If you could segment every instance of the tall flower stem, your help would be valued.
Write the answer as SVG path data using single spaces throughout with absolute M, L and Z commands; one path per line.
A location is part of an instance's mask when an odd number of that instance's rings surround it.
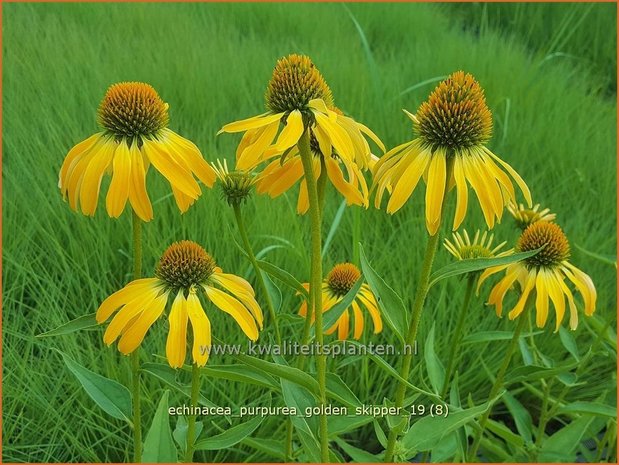
M 255 272 L 257 281 L 265 301 L 275 330 L 276 340 L 279 346 L 282 344 L 281 335 L 272 299 L 267 287 L 262 270 L 259 268 L 258 263 L 250 243 L 240 206 L 239 204 L 234 204 L 233 207 L 236 221 L 243 243 L 246 252 Z
M 185 462 L 190 464 L 193 460 L 193 456 L 195 443 L 195 434 L 196 414 L 188 416 L 187 423 L 186 452 L 185 457 Z M 198 406 L 200 387 L 200 378 L 201 370 L 195 362 L 192 366 L 192 374 L 191 397 L 191 405 L 195 410 Z
M 491 389 L 488 398 L 488 402 L 495 398 L 503 386 L 504 377 L 518 345 L 520 335 L 527 321 L 526 314 L 521 314 L 518 318 L 518 322 L 504 358 Z M 468 462 L 475 461 L 485 427 L 491 413 L 491 408 L 489 407 L 479 420 L 479 429 L 478 429 L 473 443 L 469 452 Z M 525 313 L 526 311 L 526 303 L 525 305 Z
M 312 305 L 307 308 L 313 307 L 313 314 L 315 318 L 316 336 L 316 342 L 319 348 L 316 360 L 317 370 L 317 378 L 319 386 L 319 400 L 322 405 L 326 405 L 326 355 L 322 353 L 323 341 L 322 296 L 321 284 L 322 280 L 321 233 L 321 211 L 316 179 L 314 174 L 309 134 L 307 129 L 298 141 L 298 146 L 303 165 L 305 180 L 307 185 L 309 206 L 309 213 L 311 225 L 311 266 L 310 293 L 312 297 Z M 327 416 L 321 412 L 320 419 L 320 430 L 321 462 L 329 462 L 329 449 L 327 425 Z M 311 319 L 311 314 L 307 314 L 307 319 Z
M 133 420 L 134 446 L 134 462 L 138 463 L 141 462 L 142 452 L 141 408 L 140 375 L 139 346 L 130 355 L 131 362 L 132 384 Z M 134 279 L 140 278 L 142 270 L 142 224 L 140 219 L 133 210 L 133 271 Z
M 450 349 L 444 381 L 441 393 L 441 398 L 445 400 L 450 384 L 450 382 L 459 352 L 459 348 L 462 336 L 462 331 L 467 318 L 471 300 L 477 275 L 476 273 L 469 273 L 467 280 L 467 285 L 464 299 Z
M 422 311 L 428 293 L 430 276 L 434 259 L 437 249 L 440 237 L 440 226 L 435 234 L 429 237 L 426 246 L 422 267 L 412 308 L 412 318 L 405 339 L 405 347 L 413 347 L 416 339 Z M 396 442 L 406 423 L 403 417 L 400 422 L 390 430 L 384 460 L 387 463 L 393 461 Z M 402 360 L 402 365 L 400 371 L 400 377 L 404 380 L 408 380 L 412 362 L 413 354 L 413 350 L 405 350 Z M 401 381 L 398 385 L 395 398 L 395 408 L 402 408 L 407 388 L 405 382 Z M 453 164 L 453 158 L 448 158 L 445 188 L 443 198 L 443 209 L 444 209 L 448 186 L 448 182 L 450 178 Z

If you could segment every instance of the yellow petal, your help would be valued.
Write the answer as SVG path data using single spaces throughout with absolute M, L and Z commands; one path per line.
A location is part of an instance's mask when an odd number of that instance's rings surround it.
M 410 160 L 402 160 L 402 164 L 408 165 L 396 183 L 387 206 L 387 213 L 394 213 L 400 209 L 412 194 L 426 169 L 431 159 L 427 152 L 422 152 Z
M 112 161 L 116 147 L 116 143 L 109 139 L 91 160 L 84 172 L 80 190 L 80 203 L 83 214 L 90 216 L 94 215 L 97 206 L 101 182 L 103 176 L 106 170 Z
M 238 156 L 237 152 L 237 161 L 236 168 L 242 170 L 251 170 L 264 159 L 264 153 L 271 144 L 275 137 L 279 129 L 279 119 L 271 124 L 261 129 L 256 134 L 256 140 L 245 148 Z
M 265 126 L 280 120 L 284 113 L 271 114 L 267 113 L 241 120 L 224 125 L 218 134 L 225 132 L 229 133 L 240 132 L 258 128 Z
M 597 293 L 593 282 L 589 276 L 573 265 L 566 261 L 564 261 L 562 270 L 565 274 L 581 293 L 585 304 L 585 314 L 590 317 L 595 311 L 597 297 Z
M 338 191 L 344 196 L 348 204 L 363 205 L 364 200 L 360 192 L 350 183 L 346 182 L 340 169 L 336 161 L 332 158 L 327 158 L 326 163 L 327 173 L 329 178 Z
M 348 338 L 350 322 L 349 310 L 347 308 L 342 314 L 338 320 L 338 339 L 342 341 Z
M 548 275 L 544 269 L 540 269 L 537 275 L 535 288 L 537 293 L 535 306 L 536 308 L 536 325 L 540 328 L 544 326 L 547 320 L 548 312 L 548 303 L 549 291 L 552 284 L 551 283 Z
M 516 182 L 520 188 L 530 209 L 533 205 L 531 195 L 528 187 L 524 181 L 516 171 L 507 163 L 494 154 L 489 150 L 485 148 L 485 152 L 497 161 L 500 165 L 504 167 Z
M 509 319 L 512 320 L 519 316 L 523 311 L 528 300 L 529 295 L 532 289 L 534 288 L 536 280 L 536 270 L 529 270 L 528 272 L 526 281 L 520 298 L 516 305 L 509 313 Z
M 196 200 L 177 189 L 173 184 L 171 186 L 176 203 L 181 213 L 185 213 L 194 202 Z
M 430 234 L 433 235 L 437 233 L 437 223 L 440 221 L 444 194 L 445 194 L 446 176 L 446 159 L 445 154 L 441 151 L 437 151 L 433 155 L 428 168 L 428 182 L 426 192 L 426 223 Z
M 153 219 L 153 211 L 146 187 L 146 174 L 143 156 L 135 143 L 130 147 L 131 165 L 131 177 L 129 189 L 129 200 L 133 209 L 141 220 L 147 222 Z
M 103 133 L 99 132 L 89 137 L 85 140 L 75 145 L 68 153 L 64 160 L 59 173 L 59 186 L 63 191 L 68 179 L 69 169 L 78 159 L 89 151 L 99 139 L 103 137 Z
M 455 180 L 457 197 L 456 204 L 456 209 L 454 217 L 453 230 L 457 230 L 465 218 L 468 204 L 468 188 L 462 163 L 463 163 L 460 155 L 456 155 L 454 160 L 453 175 Z
M 358 304 L 353 301 L 352 306 L 354 314 L 354 326 L 353 339 L 359 340 L 363 332 L 364 324 L 364 318 L 360 308 Z
M 297 205 L 297 214 L 305 214 L 309 208 L 308 193 L 306 182 L 303 178 L 300 184 L 300 188 L 299 193 Z
M 140 295 L 144 294 L 147 289 L 156 288 L 160 281 L 156 278 L 142 278 L 131 282 L 105 299 L 99 307 L 96 313 L 96 321 L 100 324 L 108 319 L 120 306 L 124 305 Z
M 210 164 L 206 162 L 197 146 L 188 140 L 168 129 L 163 129 L 164 136 L 166 136 L 173 142 L 170 146 L 174 152 L 184 159 L 192 172 L 197 176 L 199 180 L 207 186 L 212 187 L 216 180 L 217 176 L 214 170 Z
M 106 198 L 106 206 L 109 217 L 118 218 L 123 211 L 128 198 L 131 175 L 131 159 L 127 143 L 123 140 L 118 146 L 114 154 L 113 165 L 113 171 L 112 178 Z
M 318 126 L 326 132 L 333 146 L 341 157 L 354 161 L 353 146 L 349 136 L 343 128 L 336 123 L 332 121 L 326 116 L 320 113 L 314 113 L 316 120 Z
M 254 319 L 248 310 L 244 307 L 242 303 L 222 291 L 210 286 L 203 286 L 210 300 L 219 308 L 232 316 L 239 325 L 248 338 L 254 341 L 258 339 L 258 329 Z
M 553 302 L 555 308 L 556 320 L 556 327 L 555 332 L 559 330 L 560 325 L 563 319 L 565 311 L 565 303 L 564 294 L 560 285 L 559 282 L 562 278 L 558 276 L 554 271 L 548 271 L 547 274 L 548 278 L 546 282 L 548 294 Z
M 186 307 L 187 304 L 182 289 L 177 294 L 172 304 L 168 319 L 169 323 L 169 330 L 166 345 L 166 354 L 169 365 L 173 368 L 181 368 L 184 363 L 186 355 L 187 337 L 187 331 L 188 315 Z
M 168 147 L 164 143 L 153 141 L 144 140 L 142 148 L 147 157 L 153 165 L 170 183 L 174 187 L 193 199 L 197 198 L 201 192 L 200 188 L 190 172 L 173 159 L 170 155 Z
M 147 331 L 163 312 L 167 300 L 168 294 L 164 293 L 153 301 L 149 307 L 145 308 L 140 315 L 130 327 L 124 331 L 122 336 L 119 341 L 118 348 L 120 352 L 126 355 L 134 351 L 142 342 Z
M 199 366 L 204 366 L 207 362 L 210 354 L 211 342 L 211 325 L 209 320 L 201 305 L 199 300 L 194 292 L 190 292 L 186 304 L 187 312 L 192 326 L 193 340 L 192 357 L 195 363 Z
M 304 126 L 301 112 L 298 110 L 293 110 L 286 119 L 286 124 L 279 136 L 275 145 L 275 149 L 280 152 L 283 152 L 297 143 L 304 131 Z
M 479 174 L 473 161 L 470 157 L 466 156 L 462 158 L 462 165 L 464 168 L 466 178 L 470 183 L 477 196 L 486 222 L 489 229 L 494 228 L 494 221 L 495 217 L 493 204 L 483 182 L 480 178 Z

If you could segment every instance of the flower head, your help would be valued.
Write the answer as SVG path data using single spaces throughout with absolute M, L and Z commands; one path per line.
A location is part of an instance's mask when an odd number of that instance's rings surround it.
M 367 191 L 361 172 L 369 167 L 371 160 L 371 151 L 365 136 L 369 137 L 384 151 L 383 144 L 370 129 L 347 116 L 335 106 L 331 91 L 324 78 L 309 57 L 293 54 L 278 60 L 266 92 L 267 113 L 224 125 L 220 132 L 245 132 L 236 152 L 236 168 L 243 170 L 251 170 L 272 159 L 262 175 L 258 190 L 274 197 L 286 191 L 304 177 L 298 146 L 299 141 L 305 132 L 309 130 L 310 146 L 315 159 L 314 172 L 316 177 L 323 157 L 328 177 L 351 204 L 368 206 Z M 347 174 L 345 178 L 340 165 L 344 167 Z
M 74 146 L 65 158 L 59 174 L 59 188 L 73 210 L 80 208 L 83 214 L 93 216 L 96 210 L 102 178 L 107 173 L 111 173 L 112 178 L 106 198 L 106 208 L 110 217 L 120 217 L 128 200 L 135 212 L 144 222 L 153 219 L 153 211 L 146 187 L 146 175 L 151 164 L 170 182 L 177 205 L 184 213 L 202 192 L 194 176 L 210 188 L 215 180 L 215 173 L 202 157 L 199 149 L 191 142 L 167 128 L 169 119 L 168 106 L 150 85 L 137 82 L 124 82 L 110 86 L 98 109 L 98 121 L 103 130 Z
M 550 209 L 546 208 L 540 210 L 540 204 L 533 205 L 533 208 L 527 208 L 522 204 L 515 204 L 514 202 L 510 202 L 506 207 L 514 219 L 517 225 L 520 229 L 525 230 L 530 225 L 538 221 L 553 222 L 556 218 L 556 214 L 550 212 Z
M 485 145 L 490 138 L 492 130 L 492 120 L 482 89 L 472 75 L 459 71 L 451 75 L 434 90 L 426 102 L 421 105 L 416 115 L 405 112 L 411 118 L 417 137 L 411 141 L 398 146 L 386 153 L 377 163 L 373 171 L 376 189 L 375 206 L 379 208 L 385 191 L 391 192 L 386 212 L 394 213 L 400 209 L 412 194 L 422 177 L 426 183 L 426 225 L 429 233 L 433 235 L 437 232 L 441 219 L 446 188 L 456 187 L 457 201 L 452 230 L 458 229 L 465 217 L 468 204 L 468 184 L 472 187 L 478 199 L 488 227 L 492 229 L 496 221 L 500 222 L 505 204 L 509 201 L 515 201 L 516 195 L 510 176 L 520 188 L 529 204 L 531 200 L 530 192 L 523 180 L 513 168 L 490 151 Z
M 444 246 L 457 260 L 461 260 L 481 258 L 489 258 L 506 255 L 512 252 L 511 250 L 498 253 L 499 251 L 506 243 L 505 241 L 494 247 L 492 246 L 494 235 L 490 234 L 486 231 L 480 236 L 480 231 L 477 230 L 472 241 L 471 241 L 467 231 L 464 230 L 462 235 L 458 232 L 453 233 L 453 243 L 446 239 L 444 241 Z
M 345 309 L 335 324 L 324 333 L 328 335 L 333 333 L 337 330 L 339 340 L 347 340 L 351 324 L 351 308 L 354 320 L 353 329 L 353 338 L 357 340 L 362 336 L 364 325 L 364 317 L 361 306 L 367 310 L 373 322 L 374 334 L 381 333 L 383 325 L 376 299 L 369 286 L 364 282 L 349 308 Z M 354 286 L 361 277 L 361 272 L 356 266 L 350 263 L 341 263 L 333 267 L 322 284 L 323 313 L 332 309 Z M 307 304 L 305 300 L 300 307 L 299 313 L 302 317 L 307 317 Z M 309 290 L 309 284 L 305 282 L 304 287 Z M 312 314 L 312 324 L 314 319 Z
M 544 247 L 539 253 L 520 262 L 488 268 L 480 277 L 478 287 L 491 275 L 505 270 L 506 274 L 492 289 L 487 304 L 495 305 L 497 314 L 501 316 L 504 297 L 508 290 L 517 282 L 520 289 L 520 296 L 515 306 L 509 313 L 509 318 L 514 319 L 522 313 L 528 300 L 535 301 L 537 327 L 543 327 L 548 319 L 549 299 L 553 303 L 556 319 L 555 330 L 558 330 L 565 314 L 565 300 L 567 299 L 570 312 L 569 325 L 571 329 L 576 329 L 578 322 L 578 314 L 573 294 L 568 285 L 570 281 L 583 298 L 585 315 L 590 316 L 594 313 L 597 295 L 595 287 L 590 277 L 568 261 L 570 249 L 568 240 L 560 227 L 553 223 L 538 221 L 527 227 L 518 240 L 516 250 L 520 252 L 532 251 Z
M 208 360 L 211 343 L 211 323 L 202 305 L 203 298 L 209 300 L 218 308 L 231 315 L 249 339 L 256 341 L 263 322 L 263 314 L 254 297 L 254 290 L 247 281 L 238 276 L 222 272 L 213 259 L 200 245 L 190 241 L 182 241 L 173 244 L 164 252 L 156 268 L 155 277 L 134 280 L 107 298 L 98 309 L 96 315 L 97 322 L 101 324 L 115 314 L 104 335 L 104 342 L 109 345 L 113 343 L 120 337 L 118 348 L 125 356 L 141 345 L 147 331 L 164 312 L 168 302 L 172 300 L 168 317 L 169 331 L 166 346 L 166 356 L 171 367 L 178 368 L 184 364 L 187 344 L 187 324 L 191 323 L 193 338 L 192 358 L 197 365 L 204 366 Z
M 250 172 L 241 170 L 229 171 L 226 160 L 223 161 L 217 160 L 217 165 L 213 164 L 213 168 L 215 171 L 221 187 L 222 196 L 230 206 L 241 205 L 248 199 L 251 194 L 253 186 L 256 182 L 255 176 Z

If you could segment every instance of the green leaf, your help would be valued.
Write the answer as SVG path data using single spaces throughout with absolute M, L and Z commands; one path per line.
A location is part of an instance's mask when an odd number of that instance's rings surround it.
M 518 435 L 514 433 L 507 427 L 502 423 L 500 423 L 489 418 L 486 425 L 489 431 L 490 431 L 499 437 L 503 439 L 508 443 L 515 447 L 517 450 L 522 448 L 524 445 L 524 439 Z
M 173 463 L 177 462 L 177 450 L 174 444 L 169 422 L 168 405 L 168 399 L 169 391 L 166 390 L 163 395 L 156 410 L 151 426 L 145 438 L 142 461 L 146 463 Z
M 402 445 L 407 449 L 409 455 L 413 455 L 418 452 L 428 450 L 437 446 L 450 432 L 454 431 L 472 421 L 477 417 L 483 414 L 490 407 L 491 403 L 487 402 L 478 406 L 456 412 L 450 412 L 446 417 L 430 416 L 426 416 L 414 423 L 401 440 Z
M 513 331 L 496 331 L 482 331 L 473 333 L 466 336 L 461 340 L 463 344 L 481 343 L 502 340 L 511 340 L 513 336 Z M 535 331 L 531 332 L 522 333 L 520 337 L 528 337 L 542 333 L 544 331 Z
M 323 244 L 321 257 L 324 259 L 325 256 L 333 239 L 338 228 L 346 208 L 346 202 L 347 201 L 343 200 L 340 205 L 335 215 L 327 236 Z
M 543 442 L 538 458 L 538 462 L 575 462 L 576 456 L 576 450 L 583 440 L 587 439 L 591 434 L 589 430 L 595 418 L 592 416 L 584 416 L 572 422 L 552 435 Z
M 65 363 L 68 368 L 75 376 L 81 384 L 87 393 L 95 402 L 100 407 L 107 413 L 115 418 L 125 420 L 131 424 L 132 404 L 130 391 L 123 385 L 115 381 L 102 376 L 87 369 L 73 360 L 67 355 L 59 351 L 62 356 Z
M 518 433 L 523 437 L 524 441 L 530 444 L 533 442 L 532 437 L 532 419 L 528 410 L 509 392 L 505 392 L 502 401 L 507 407 L 514 420 Z
M 365 450 L 355 447 L 347 443 L 343 439 L 336 438 L 335 441 L 350 458 L 351 458 L 353 462 L 360 463 L 378 463 L 382 460 L 377 456 L 365 451 Z
M 258 266 L 267 273 L 287 285 L 301 294 L 306 298 L 310 298 L 309 297 L 307 290 L 303 287 L 299 281 L 286 271 L 268 262 L 261 260 L 257 260 Z
M 387 285 L 371 266 L 367 259 L 362 245 L 359 244 L 360 257 L 363 274 L 375 295 L 379 305 L 383 319 L 387 324 L 396 334 L 402 342 L 405 342 L 405 335 L 408 330 L 407 313 L 403 301 L 393 289 Z
M 616 255 L 606 254 L 599 254 L 588 250 L 582 247 L 577 244 L 574 244 L 576 248 L 586 255 L 598 260 L 598 261 L 602 262 L 617 268 L 617 259 Z
M 588 414 L 598 416 L 603 416 L 611 418 L 617 418 L 617 407 L 597 402 L 576 401 L 566 405 L 560 408 L 559 413 L 571 413 Z
M 62 325 L 54 329 L 38 335 L 35 337 L 46 337 L 64 335 L 86 329 L 90 329 L 97 326 L 96 316 L 95 318 L 96 313 L 92 313 L 90 314 L 81 316 Z
M 323 314 L 323 330 L 327 331 L 335 324 L 346 309 L 351 305 L 363 283 L 363 279 L 359 278 L 355 284 L 339 302 Z
M 434 343 L 435 323 L 434 321 L 432 327 L 426 339 L 424 356 L 427 370 L 431 385 L 436 393 L 437 393 L 441 390 L 444 383 L 445 373 L 445 368 L 436 354 L 434 348 Z
M 328 433 L 331 438 L 335 438 L 342 434 L 350 432 L 373 421 L 376 417 L 365 415 L 354 415 L 354 409 L 349 409 L 349 416 L 333 415 L 328 416 Z
M 561 342 L 568 352 L 573 356 L 575 360 L 579 361 L 580 357 L 578 347 L 572 332 L 568 330 L 561 326 L 559 330 L 559 334 Z
M 226 449 L 240 442 L 256 430 L 265 417 L 257 416 L 246 422 L 232 427 L 221 433 L 198 441 L 195 445 L 195 450 L 219 450 Z
M 186 397 L 191 398 L 191 385 L 180 383 L 177 379 L 177 370 L 173 369 L 167 365 L 156 363 L 144 363 L 141 368 L 142 371 L 150 374 L 162 381 L 167 385 L 177 391 L 185 395 Z M 208 400 L 201 394 L 199 396 L 199 404 L 209 407 L 217 407 L 216 405 Z
M 271 376 L 262 370 L 245 365 L 235 364 L 229 365 L 212 365 L 201 368 L 202 373 L 209 378 L 215 378 L 257 385 L 274 389 L 279 389 L 279 383 Z
M 542 366 L 534 365 L 523 366 L 516 368 L 506 375 L 505 380 L 505 384 L 527 382 L 546 378 L 567 372 L 576 367 L 578 363 L 574 361 L 574 363 L 559 366 L 551 368 Z
M 326 373 L 326 386 L 328 394 L 332 397 L 348 407 L 352 407 L 352 408 L 363 405 L 360 400 L 359 400 L 344 381 L 337 375 L 333 373 Z
M 181 415 L 177 416 L 177 421 L 175 429 L 172 434 L 174 439 L 179 446 L 183 455 L 186 450 L 187 440 L 188 426 L 187 421 L 185 417 Z M 194 442 L 198 439 L 203 429 L 203 421 L 196 421 L 195 423 Z
M 270 362 L 247 355 L 239 355 L 235 357 L 243 363 L 247 365 L 258 369 L 264 372 L 292 382 L 303 387 L 312 393 L 319 393 L 319 388 L 318 383 L 316 379 L 307 373 L 296 368 L 285 365 Z
M 285 461 L 285 446 L 284 442 L 280 440 L 260 438 L 254 438 L 247 436 L 242 442 L 243 444 L 248 446 L 256 450 L 266 454 L 270 457 L 278 459 L 281 461 Z
M 282 300 L 282 295 L 281 291 L 278 286 L 275 285 L 267 273 L 260 271 L 262 275 L 264 282 L 272 302 L 275 313 L 278 314 L 281 308 Z
M 431 454 L 431 461 L 434 463 L 447 463 L 451 461 L 450 459 L 454 458 L 454 457 L 458 450 L 458 436 L 457 431 L 452 431 L 447 435 L 432 449 Z
M 429 288 L 438 282 L 449 277 L 460 275 L 483 270 L 490 267 L 505 265 L 518 262 L 535 255 L 544 248 L 541 247 L 536 250 L 516 253 L 512 255 L 502 257 L 469 259 L 461 260 L 453 262 L 436 271 L 431 275 L 430 279 Z

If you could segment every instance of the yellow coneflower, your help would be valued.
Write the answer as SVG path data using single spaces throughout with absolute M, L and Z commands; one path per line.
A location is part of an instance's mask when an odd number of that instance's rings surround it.
M 550 212 L 549 208 L 540 209 L 540 204 L 533 205 L 533 208 L 527 208 L 522 204 L 517 204 L 510 201 L 507 207 L 508 210 L 515 220 L 517 225 L 520 229 L 525 230 L 530 225 L 538 221 L 553 222 L 556 218 L 556 214 Z
M 458 260 L 500 257 L 511 254 L 513 250 L 498 252 L 506 245 L 506 240 L 493 248 L 492 245 L 494 238 L 493 234 L 488 235 L 488 231 L 484 231 L 482 235 L 479 229 L 477 230 L 472 241 L 469 236 L 467 231 L 464 229 L 462 235 L 458 232 L 453 233 L 453 243 L 447 239 L 444 240 L 444 247 Z
M 244 120 L 227 124 L 219 131 L 230 133 L 241 132 L 245 133 L 237 149 L 237 169 L 249 170 L 272 158 L 287 158 L 291 149 L 297 144 L 305 130 L 309 129 L 315 145 L 326 160 L 331 160 L 333 155 L 348 166 L 354 163 L 361 169 L 366 169 L 369 165 L 371 157 L 370 149 L 364 135 L 369 137 L 384 150 L 382 143 L 370 129 L 346 116 L 335 107 L 331 91 L 324 79 L 309 57 L 293 54 L 278 60 L 266 92 L 266 113 Z M 279 173 L 287 179 L 292 176 L 287 171 Z
M 363 283 L 351 306 L 345 310 L 334 325 L 324 333 L 328 335 L 334 333 L 337 329 L 337 336 L 339 340 L 347 340 L 351 324 L 351 307 L 354 319 L 353 338 L 357 340 L 362 336 L 364 325 L 364 318 L 360 303 L 368 312 L 373 322 L 374 334 L 381 333 L 383 326 L 381 317 L 375 297 L 367 283 Z M 334 266 L 322 284 L 323 306 L 323 313 L 333 308 L 354 286 L 361 277 L 361 272 L 356 266 L 350 263 L 344 263 Z M 307 303 L 305 300 L 301 305 L 299 312 L 300 316 L 307 317 Z M 304 282 L 303 286 L 309 291 L 309 284 Z M 314 319 L 312 314 L 312 324 Z
M 597 295 L 595 287 L 590 277 L 569 262 L 570 248 L 567 238 L 559 226 L 553 223 L 541 221 L 532 224 L 525 229 L 518 241 L 516 251 L 521 252 L 531 251 L 545 246 L 539 253 L 521 262 L 489 268 L 480 276 L 478 287 L 491 275 L 505 270 L 506 274 L 492 289 L 487 303 L 495 306 L 498 317 L 502 314 L 503 299 L 507 291 L 517 282 L 521 292 L 518 302 L 509 313 L 509 318 L 514 319 L 522 313 L 529 298 L 535 293 L 536 323 L 538 327 L 543 327 L 548 319 L 549 298 L 554 306 L 556 318 L 556 330 L 558 330 L 563 319 L 565 311 L 565 298 L 569 304 L 570 314 L 569 325 L 571 329 L 576 329 L 578 322 L 578 315 L 573 295 L 565 281 L 566 276 L 582 295 L 585 315 L 590 316 L 594 313 Z
M 379 209 L 385 190 L 390 190 L 391 194 L 387 207 L 387 213 L 394 213 L 402 207 L 423 177 L 426 183 L 426 225 L 431 236 L 437 232 L 441 217 L 446 182 L 456 187 L 457 199 L 453 230 L 457 229 L 465 218 L 468 202 L 468 183 L 472 187 L 477 196 L 487 224 L 490 229 L 495 225 L 495 218 L 500 222 L 505 203 L 516 198 L 513 184 L 506 172 L 513 178 L 522 191 L 527 201 L 531 205 L 531 197 L 527 185 L 513 168 L 490 151 L 485 145 L 491 137 L 492 127 L 492 116 L 486 104 L 483 90 L 472 76 L 459 70 L 437 86 L 427 101 L 421 105 L 416 115 L 405 112 L 411 119 L 418 137 L 391 150 L 380 159 L 374 169 L 376 191 L 375 204 Z M 453 167 L 449 180 L 447 174 L 448 159 L 453 159 Z
M 141 345 L 147 331 L 163 313 L 169 300 L 173 298 L 169 314 L 169 331 L 166 346 L 166 356 L 171 367 L 178 368 L 184 364 L 187 344 L 187 324 L 191 323 L 193 338 L 192 360 L 199 366 L 204 366 L 208 360 L 211 343 L 211 323 L 200 301 L 200 296 L 209 300 L 217 307 L 232 316 L 249 339 L 256 341 L 263 322 L 263 314 L 254 297 L 254 291 L 249 283 L 239 276 L 222 272 L 213 259 L 200 245 L 190 241 L 183 241 L 172 244 L 164 253 L 157 266 L 154 278 L 144 278 L 133 281 L 106 299 L 97 310 L 96 317 L 98 323 L 102 323 L 116 312 L 104 335 L 104 342 L 109 346 L 119 338 L 118 350 L 126 356 Z
M 325 158 L 313 133 L 310 137 L 310 148 L 312 152 L 314 176 L 316 179 L 320 176 L 323 162 L 328 178 L 334 186 L 346 200 L 348 205 L 355 205 L 368 206 L 368 187 L 362 171 L 357 164 L 340 157 L 334 152 Z M 309 208 L 307 185 L 304 177 L 303 166 L 299 149 L 295 146 L 289 151 L 284 160 L 275 160 L 268 164 L 259 176 L 257 187 L 257 192 L 261 194 L 266 193 L 273 199 L 289 189 L 301 179 L 301 185 L 297 205 L 297 213 L 304 214 Z M 346 170 L 348 180 L 344 175 L 341 164 Z
M 230 206 L 240 205 L 244 203 L 251 194 L 252 189 L 258 179 L 249 171 L 239 170 L 229 171 L 226 159 L 222 162 L 218 159 L 216 164 L 211 164 L 217 176 L 221 188 L 222 196 Z
M 168 104 L 164 103 L 152 86 L 138 82 L 123 82 L 111 86 L 107 91 L 98 109 L 98 121 L 103 130 L 74 146 L 67 155 L 60 170 L 59 184 L 64 200 L 68 199 L 70 207 L 77 211 L 79 204 L 83 214 L 93 216 L 96 210 L 103 174 L 110 173 L 112 177 L 106 199 L 107 213 L 112 217 L 120 217 L 128 200 L 136 214 L 144 221 L 150 221 L 153 217 L 153 211 L 146 187 L 146 174 L 151 163 L 170 183 L 177 205 L 184 213 L 202 192 L 193 175 L 209 187 L 215 182 L 215 173 L 203 158 L 199 149 L 190 141 L 177 134 L 168 128 Z

